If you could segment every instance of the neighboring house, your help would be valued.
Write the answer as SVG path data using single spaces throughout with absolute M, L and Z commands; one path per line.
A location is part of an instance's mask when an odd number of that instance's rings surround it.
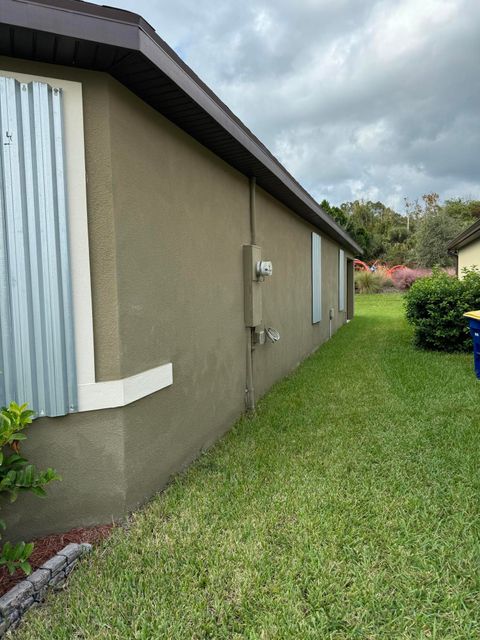
M 228 429 L 241 413 L 323 342 L 353 315 L 353 257 L 362 251 L 239 120 L 157 35 L 143 19 L 133 13 L 72 0 L 1 0 L 0 9 L 1 226 L 0 231 L 0 402 L 28 401 L 41 417 L 32 426 L 25 450 L 34 462 L 55 467 L 64 479 L 49 489 L 49 498 L 40 504 L 25 497 L 20 508 L 12 507 L 8 518 L 16 535 L 28 536 L 116 519 L 144 501 Z
M 448 246 L 448 251 L 456 257 L 456 271 L 458 276 L 462 279 L 462 270 L 466 268 L 470 269 L 474 267 L 480 268 L 480 220 L 478 220 L 453 239 Z

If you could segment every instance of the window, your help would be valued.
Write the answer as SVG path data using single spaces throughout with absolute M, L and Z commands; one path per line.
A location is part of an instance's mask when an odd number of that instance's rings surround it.
M 312 265 L 312 323 L 315 324 L 321 322 L 322 296 L 322 280 L 321 257 L 321 238 L 317 233 L 312 233 L 312 249 L 311 253 Z
M 77 410 L 77 390 L 67 211 L 65 172 L 62 90 L 42 82 L 22 82 L 10 77 L 0 76 L 0 127 L 2 138 L 0 155 L 0 404 L 13 400 L 30 403 L 40 415 L 58 416 Z
M 338 307 L 340 311 L 345 311 L 345 252 L 342 248 L 339 252 L 338 283 L 339 299 Z
M 69 80 L 49 78 L 0 70 L 0 134 L 2 138 L 0 152 L 0 405 L 12 400 L 29 403 L 39 416 L 60 416 L 70 412 L 95 410 L 123 406 L 173 384 L 173 363 L 166 363 L 119 380 L 96 381 L 87 213 L 82 84 Z

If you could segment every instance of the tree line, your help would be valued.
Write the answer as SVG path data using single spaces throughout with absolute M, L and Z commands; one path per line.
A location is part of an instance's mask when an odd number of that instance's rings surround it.
M 346 202 L 338 206 L 333 206 L 325 199 L 321 204 L 323 210 L 331 215 L 351 236 L 363 249 L 362 259 L 366 261 L 378 260 L 390 264 L 403 264 L 422 267 L 451 266 L 453 259 L 448 253 L 447 246 L 452 239 L 480 217 L 480 201 L 460 198 L 446 200 L 442 203 L 437 193 L 423 195 L 421 199 L 411 203 L 405 198 L 405 213 L 401 214 L 381 202 L 362 201 Z

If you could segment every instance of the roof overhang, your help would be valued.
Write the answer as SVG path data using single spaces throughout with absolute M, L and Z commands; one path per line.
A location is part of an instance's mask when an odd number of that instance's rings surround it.
M 152 27 L 139 15 L 126 11 L 75 0 L 0 0 L 0 55 L 107 72 L 158 111 L 244 175 L 256 177 L 257 184 L 300 216 L 327 234 L 355 254 L 362 254 L 360 246 L 333 220 L 267 149 L 260 141 L 196 75 L 158 35 Z
M 448 244 L 447 248 L 450 252 L 455 251 L 464 247 L 476 240 L 480 239 L 480 219 L 479 219 L 469 227 L 457 236 Z

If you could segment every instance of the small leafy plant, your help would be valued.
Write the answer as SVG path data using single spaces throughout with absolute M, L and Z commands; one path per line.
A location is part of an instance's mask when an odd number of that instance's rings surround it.
M 21 405 L 11 402 L 8 407 L 3 407 L 0 411 L 0 494 L 7 494 L 11 502 L 15 501 L 21 492 L 31 492 L 40 497 L 44 497 L 46 493 L 44 487 L 51 482 L 60 478 L 54 470 L 49 468 L 44 471 L 39 471 L 26 459 L 20 455 L 20 442 L 26 439 L 26 435 L 22 432 L 31 423 L 34 412 L 28 409 L 26 404 Z M 32 571 L 28 560 L 34 548 L 33 543 L 20 542 L 16 544 L 5 542 L 0 552 L 0 566 L 6 566 L 9 572 L 13 573 L 18 567 L 28 574 Z M 4 520 L 0 519 L 0 528 L 4 530 L 6 526 Z

